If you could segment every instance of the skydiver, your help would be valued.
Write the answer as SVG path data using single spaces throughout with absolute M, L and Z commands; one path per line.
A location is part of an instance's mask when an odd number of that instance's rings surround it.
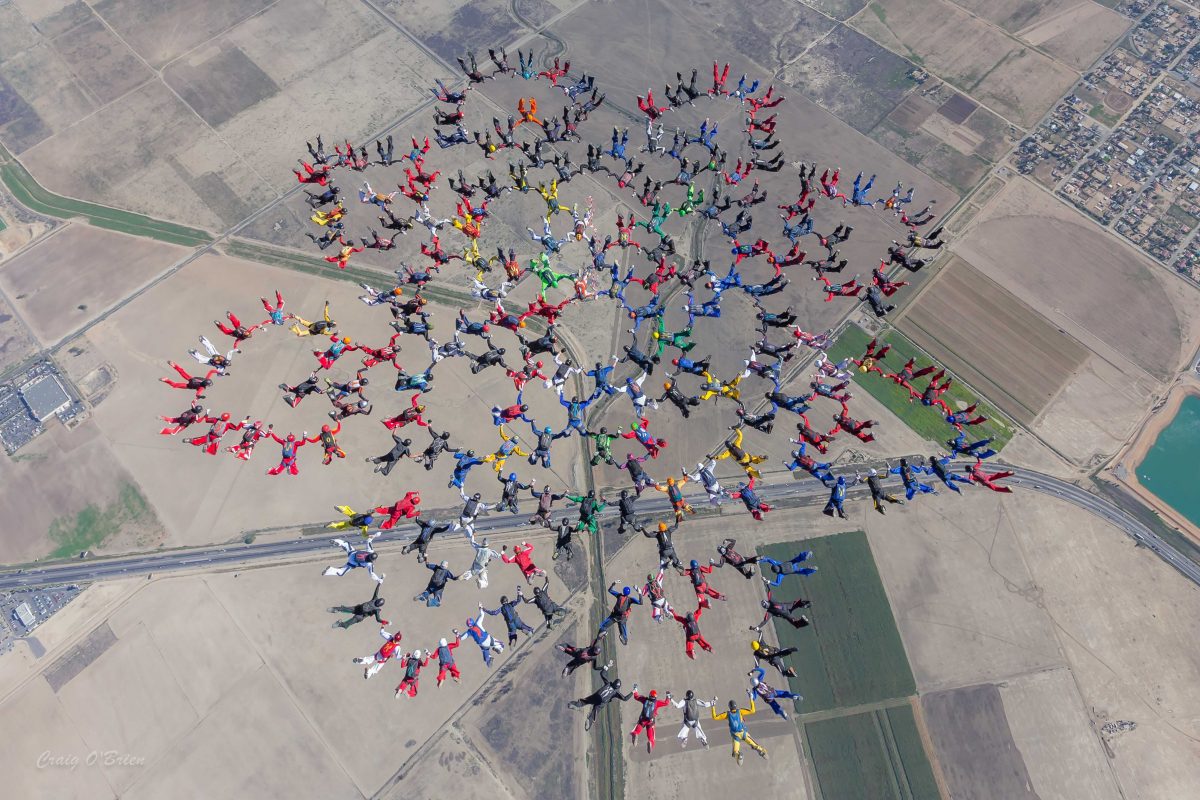
M 576 709 L 588 706 L 589 710 L 585 723 L 585 730 L 589 730 L 600 712 L 606 705 L 614 699 L 628 701 L 633 695 L 632 691 L 623 695 L 620 693 L 621 685 L 620 678 L 609 679 L 607 670 L 611 667 L 611 662 L 599 671 L 602 684 L 600 688 L 588 696 L 571 701 L 567 704 L 571 708 Z M 637 688 L 636 682 L 633 687 L 634 692 Z

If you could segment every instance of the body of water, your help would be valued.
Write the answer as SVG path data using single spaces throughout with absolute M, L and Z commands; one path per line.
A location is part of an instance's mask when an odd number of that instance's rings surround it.
M 1137 478 L 1143 486 L 1194 524 L 1200 526 L 1200 488 L 1196 460 L 1200 452 L 1200 396 L 1189 395 L 1183 401 L 1174 419 L 1159 434 L 1153 446 L 1136 469 Z

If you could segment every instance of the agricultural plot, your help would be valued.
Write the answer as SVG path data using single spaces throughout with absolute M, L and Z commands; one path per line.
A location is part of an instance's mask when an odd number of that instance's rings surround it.
M 939 410 L 926 407 L 915 401 L 910 401 L 909 391 L 889 380 L 874 374 L 856 374 L 857 385 L 877 399 L 915 432 L 931 441 L 941 443 L 952 437 L 953 429 L 945 421 Z M 952 409 L 961 409 L 978 402 L 977 410 L 989 420 L 972 428 L 977 438 L 993 437 L 992 447 L 999 450 L 1012 438 L 1014 431 L 1005 421 L 997 418 L 997 411 L 989 404 L 981 401 L 960 384 L 955 383 L 942 397 Z M 889 332 L 880 337 L 880 343 L 890 344 L 892 348 L 886 359 L 886 370 L 898 369 L 910 358 L 916 358 L 918 367 L 929 363 L 929 357 L 903 336 L 895 332 Z M 872 337 L 860 328 L 852 325 L 847 327 L 829 351 L 829 358 L 835 362 L 843 358 L 860 356 Z M 925 383 L 918 382 L 922 389 Z
M 936 356 L 941 363 L 987 393 L 1009 416 L 1027 425 L 1034 420 L 1087 360 L 1088 350 L 966 262 L 956 257 L 941 271 L 933 284 L 897 325 L 913 341 Z
M 784 562 L 806 548 L 814 553 L 810 561 L 820 569 L 812 576 L 787 578 L 773 593 L 775 599 L 791 601 L 803 596 L 813 603 L 807 613 L 813 625 L 797 630 L 785 622 L 774 627 L 781 646 L 800 648 L 789 660 L 798 673 L 790 682 L 792 690 L 805 696 L 800 710 L 807 713 L 862 705 L 911 696 L 915 691 L 915 684 L 891 609 L 866 538 L 861 530 L 759 548 L 759 554 Z
M 845 798 L 870 798 L 874 800 L 937 800 L 939 794 L 931 766 L 922 746 L 911 706 L 903 705 L 830 719 L 803 725 L 816 779 L 823 797 L 831 800 Z

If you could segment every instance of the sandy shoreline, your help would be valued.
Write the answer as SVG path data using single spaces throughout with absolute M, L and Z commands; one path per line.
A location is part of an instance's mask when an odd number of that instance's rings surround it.
M 1113 480 L 1126 487 L 1157 513 L 1168 524 L 1187 535 L 1200 546 L 1200 528 L 1139 482 L 1136 470 L 1156 441 L 1160 433 L 1173 421 L 1186 397 L 1200 395 L 1200 382 L 1194 373 L 1189 372 L 1182 376 L 1170 391 L 1160 407 L 1153 411 L 1129 444 L 1117 455 L 1109 472 Z M 1115 470 L 1124 467 L 1121 476 Z

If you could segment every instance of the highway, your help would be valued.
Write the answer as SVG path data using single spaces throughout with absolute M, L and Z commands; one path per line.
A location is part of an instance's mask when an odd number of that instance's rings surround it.
M 267 560 L 278 560 L 324 552 L 332 563 L 342 560 L 342 551 L 330 546 L 332 535 L 316 536 L 249 544 L 233 544 L 150 553 L 123 557 L 82 559 L 34 568 L 0 571 L 0 590 L 15 590 L 49 585 L 90 582 L 180 571 L 210 571 Z M 1194 583 L 1200 585 L 1200 566 L 1178 551 L 1148 527 L 1110 501 L 1069 482 L 1025 468 L 999 464 L 999 468 L 1012 469 L 1016 474 L 1006 482 L 1012 486 L 1058 497 L 1118 527 L 1140 544 L 1148 548 Z M 824 505 L 829 490 L 806 477 L 762 486 L 759 494 L 765 501 L 800 506 Z M 482 516 L 476 524 L 477 535 L 510 533 L 525 530 L 538 537 L 550 534 L 542 528 L 534 531 L 522 524 L 527 515 Z M 639 506 L 639 514 L 644 516 L 667 515 L 670 504 L 664 497 L 645 498 Z M 376 545 L 410 540 L 411 532 L 383 531 L 375 541 Z M 856 487 L 849 492 L 851 498 L 862 499 L 867 495 L 865 487 Z M 613 509 L 605 509 L 602 518 L 615 517 Z M 708 505 L 700 498 L 695 504 L 698 509 Z

